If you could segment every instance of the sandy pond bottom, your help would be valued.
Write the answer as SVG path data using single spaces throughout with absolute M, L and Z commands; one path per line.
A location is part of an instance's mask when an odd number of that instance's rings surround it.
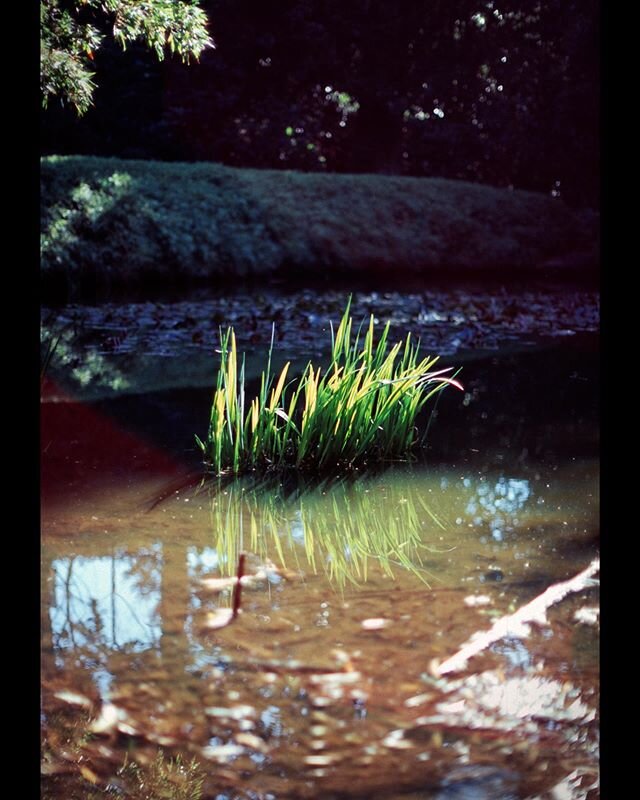
M 221 487 L 191 482 L 193 432 L 202 433 L 209 395 L 208 389 L 167 390 L 64 403 L 70 383 L 42 404 L 42 797 L 74 800 L 113 797 L 153 800 L 331 798 L 467 800 L 596 800 L 598 796 L 598 583 L 557 602 L 542 623 L 513 631 L 470 660 L 464 670 L 434 678 L 436 664 L 454 654 L 471 636 L 586 567 L 598 553 L 599 523 L 595 340 L 578 341 L 578 335 L 542 350 L 469 360 L 463 372 L 466 393 L 442 397 L 426 463 L 317 487 L 259 486 L 244 480 Z M 246 553 L 240 615 L 227 626 L 239 554 Z

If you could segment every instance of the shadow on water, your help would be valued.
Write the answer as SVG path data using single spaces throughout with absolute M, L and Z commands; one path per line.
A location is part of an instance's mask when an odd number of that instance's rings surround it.
M 428 449 L 419 456 L 429 464 L 464 464 L 495 469 L 514 463 L 561 461 L 573 458 L 597 457 L 599 452 L 599 365 L 596 357 L 597 339 L 586 335 L 552 348 L 459 360 L 463 368 L 460 377 L 466 392 L 446 392 L 440 397 L 429 425 Z M 65 472 L 75 462 L 84 464 L 95 454 L 92 471 L 127 470 L 132 463 L 131 452 L 140 465 L 152 466 L 154 457 L 165 465 L 172 460 L 178 479 L 202 467 L 194 435 L 205 437 L 212 389 L 187 388 L 119 396 L 87 403 L 49 402 L 42 405 L 43 465 L 44 492 L 51 483 L 51 494 L 59 493 Z

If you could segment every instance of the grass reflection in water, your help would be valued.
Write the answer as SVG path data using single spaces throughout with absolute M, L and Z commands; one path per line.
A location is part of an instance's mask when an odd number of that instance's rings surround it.
M 394 568 L 406 569 L 418 577 L 428 586 L 430 575 L 423 565 L 423 553 L 448 552 L 432 543 L 445 526 L 431 510 L 417 487 L 406 481 L 367 477 L 356 480 L 332 480 L 311 488 L 299 485 L 291 492 L 284 483 L 260 483 L 250 479 L 238 479 L 226 484 L 210 485 L 211 498 L 210 519 L 220 570 L 229 575 L 234 575 L 240 552 L 252 553 L 262 560 L 274 560 L 285 568 L 301 571 L 324 572 L 333 585 L 342 588 L 348 583 L 359 584 L 367 580 L 371 563 L 375 563 L 388 576 L 395 577 Z

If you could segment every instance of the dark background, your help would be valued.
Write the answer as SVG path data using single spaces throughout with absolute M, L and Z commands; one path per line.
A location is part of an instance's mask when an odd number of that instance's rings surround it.
M 95 55 L 97 89 L 94 106 L 80 121 L 73 110 L 54 103 L 42 114 L 41 147 L 43 154 L 82 154 L 188 161 L 211 160 L 235 166 L 446 177 L 553 193 L 574 206 L 599 208 L 599 5 L 593 0 L 460 0 L 395 0 L 388 2 L 365 0 L 206 0 L 200 4 L 207 12 L 216 49 L 205 51 L 199 64 L 183 65 L 176 57 L 160 62 L 140 44 L 124 52 L 111 41 Z

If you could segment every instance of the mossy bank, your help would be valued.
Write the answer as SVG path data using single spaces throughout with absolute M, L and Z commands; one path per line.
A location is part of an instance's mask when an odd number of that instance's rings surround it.
M 50 156 L 41 161 L 41 263 L 45 286 L 81 290 L 83 286 L 112 286 L 209 280 L 216 283 L 243 278 L 286 276 L 303 278 L 411 274 L 485 270 L 519 271 L 541 267 L 559 272 L 572 267 L 595 268 L 598 256 L 598 220 L 595 212 L 570 210 L 561 200 L 539 194 L 450 180 L 369 175 L 345 175 L 231 168 L 212 163 L 170 163 L 76 156 Z

